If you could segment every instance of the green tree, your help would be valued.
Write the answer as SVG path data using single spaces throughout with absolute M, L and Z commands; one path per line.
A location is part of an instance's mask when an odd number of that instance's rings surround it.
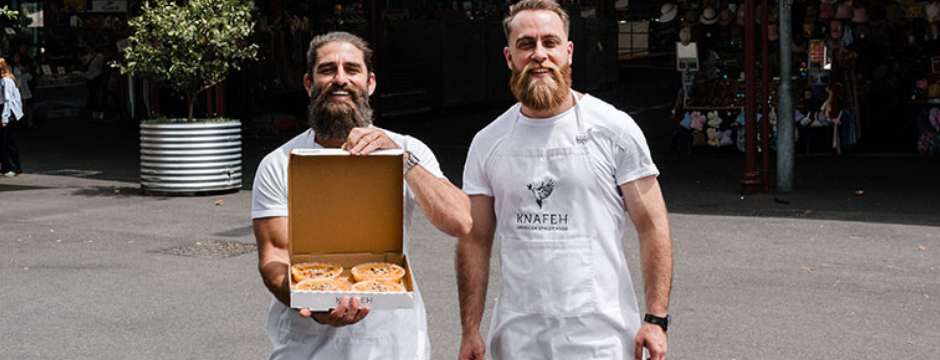
M 0 10 L 0 15 L 4 16 L 10 19 L 15 19 L 19 15 L 18 11 L 10 9 L 9 9 L 8 5 L 4 5 Z
M 173 1 L 159 1 L 154 4 L 144 3 L 142 14 L 128 22 L 136 31 L 129 39 L 131 45 L 124 51 L 124 64 L 115 64 L 123 74 L 127 73 L 144 78 L 159 85 L 164 85 L 185 96 L 188 101 L 188 121 L 193 121 L 193 111 L 195 100 L 200 93 L 224 80 L 230 70 L 238 70 L 240 61 L 256 60 L 258 45 L 248 43 L 247 39 L 253 30 L 254 24 L 251 20 L 252 3 L 244 4 L 239 0 L 189 0 L 187 5 L 178 5 Z

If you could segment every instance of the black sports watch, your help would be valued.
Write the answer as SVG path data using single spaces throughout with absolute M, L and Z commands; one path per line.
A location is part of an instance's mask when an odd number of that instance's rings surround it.
M 668 327 L 671 320 L 671 316 L 667 315 L 666 317 L 658 317 L 647 313 L 644 318 L 644 322 L 653 324 L 658 325 L 662 328 L 664 332 L 668 332 Z

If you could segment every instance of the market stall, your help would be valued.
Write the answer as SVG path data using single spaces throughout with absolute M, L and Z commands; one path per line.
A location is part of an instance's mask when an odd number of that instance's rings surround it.
M 858 149 L 864 151 L 937 154 L 940 128 L 930 115 L 939 112 L 940 100 L 940 5 L 936 2 L 853 0 L 807 0 L 794 2 L 792 16 L 793 29 L 791 46 L 797 151 L 803 153 L 839 153 Z M 744 66 L 767 66 L 774 84 L 779 82 L 779 48 L 775 7 L 768 9 L 768 24 L 760 25 L 760 6 L 754 24 L 746 24 L 742 1 L 717 1 L 705 0 L 672 3 L 664 9 L 658 28 L 671 27 L 676 30 L 677 64 L 682 86 L 675 103 L 673 120 L 678 126 L 676 145 L 688 152 L 703 150 L 705 146 L 728 147 L 734 143 L 741 149 L 739 114 L 742 110 Z M 765 60 L 758 55 L 755 64 L 744 64 L 742 36 L 747 26 L 753 26 L 758 34 L 767 33 L 769 54 Z M 772 86 L 767 104 L 771 126 L 776 120 L 776 86 Z M 726 139 L 729 129 L 732 139 Z

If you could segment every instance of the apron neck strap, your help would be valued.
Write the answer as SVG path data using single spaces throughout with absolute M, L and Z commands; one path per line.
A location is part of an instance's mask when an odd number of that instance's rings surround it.
M 580 100 L 572 88 L 571 90 L 570 90 L 574 100 L 574 106 L 575 110 L 578 133 L 576 137 L 577 142 L 583 144 L 587 141 L 588 135 L 584 126 L 583 121 L 583 116 L 580 104 Z
M 573 89 L 569 89 L 573 99 L 576 118 L 577 130 L 576 140 L 580 144 L 584 144 L 588 139 L 588 134 L 584 126 L 582 111 L 580 105 L 580 101 Z M 520 102 L 515 105 L 517 114 L 516 119 L 517 124 L 522 114 L 521 111 L 522 105 Z M 514 134 L 515 126 L 512 126 L 509 136 L 511 139 Z

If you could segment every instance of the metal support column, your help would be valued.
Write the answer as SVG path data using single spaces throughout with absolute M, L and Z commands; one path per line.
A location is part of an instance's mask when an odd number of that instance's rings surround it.
M 779 6 L 779 20 L 780 74 L 780 87 L 778 91 L 777 126 L 777 190 L 781 192 L 788 192 L 793 189 L 794 169 L 794 144 L 793 140 L 794 126 L 793 96 L 791 89 L 791 0 L 778 0 Z

